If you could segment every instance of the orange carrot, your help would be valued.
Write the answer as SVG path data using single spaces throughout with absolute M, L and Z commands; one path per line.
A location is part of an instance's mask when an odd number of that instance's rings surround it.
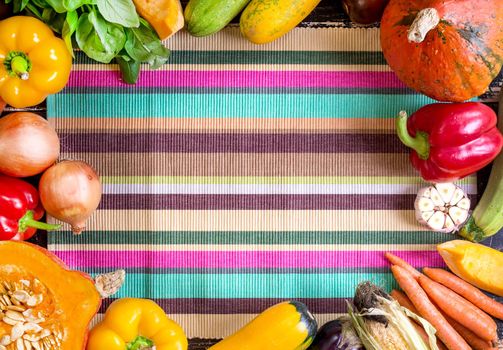
M 412 274 L 415 279 L 422 275 L 421 273 L 405 261 L 392 253 L 386 252 L 385 257 L 392 265 L 396 265 L 401 267 L 405 269 L 411 274 Z
M 451 350 L 471 350 L 471 348 L 461 336 L 454 329 L 431 302 L 426 294 L 419 284 L 414 278 L 412 274 L 405 269 L 399 266 L 392 266 L 391 269 L 396 280 L 409 298 L 421 316 L 431 323 L 433 327 L 437 330 L 437 335 L 447 348 Z
M 406 308 L 412 312 L 419 315 L 416 309 L 408 297 L 403 293 L 394 289 L 390 294 L 401 306 Z M 429 337 L 422 326 L 415 322 L 413 324 L 423 339 L 428 345 L 429 342 Z M 446 350 L 446 347 L 442 344 L 438 338 L 437 341 L 437 347 L 441 350 Z
M 472 331 L 483 339 L 490 341 L 497 339 L 497 326 L 493 319 L 468 301 L 446 287 L 432 280 L 425 276 L 420 276 L 418 280 L 420 285 L 436 305 L 444 312 L 459 323 Z
M 446 319 L 451 325 L 466 341 L 474 350 L 496 350 L 492 345 L 491 341 L 484 340 L 479 337 L 474 333 L 456 321 L 444 314 L 443 314 Z
M 393 290 L 390 294 L 394 300 L 395 299 L 402 307 L 404 307 L 408 309 L 412 312 L 416 314 L 419 314 L 417 310 L 414 306 L 410 300 L 403 292 L 397 290 Z
M 477 288 L 466 282 L 457 276 L 449 272 L 442 269 L 432 268 L 423 268 L 423 272 L 431 279 L 447 287 L 463 297 L 485 312 L 498 319 L 503 320 L 503 304 L 496 301 L 486 295 Z

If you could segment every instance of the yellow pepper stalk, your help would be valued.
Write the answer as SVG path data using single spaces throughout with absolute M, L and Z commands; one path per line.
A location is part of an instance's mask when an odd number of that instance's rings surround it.
M 86 350 L 187 350 L 188 346 L 188 342 L 185 334 L 182 328 L 172 320 L 168 318 L 164 311 L 153 301 L 146 299 L 124 298 L 115 301 L 110 305 L 105 314 L 103 321 L 95 326 L 90 333 Z
M 63 89 L 68 81 L 71 69 L 72 59 L 71 55 L 62 39 L 57 38 L 49 27 L 39 20 L 31 17 L 21 16 L 16 16 L 0 21 L 0 98 L 13 107 L 22 108 L 34 106 L 44 101 L 47 96 L 58 92 Z

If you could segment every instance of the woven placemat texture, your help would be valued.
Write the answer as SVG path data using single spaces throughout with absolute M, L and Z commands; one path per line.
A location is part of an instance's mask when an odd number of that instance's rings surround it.
M 62 139 L 62 158 L 86 160 L 102 175 L 105 197 L 82 236 L 73 236 L 68 230 L 49 236 L 49 248 L 72 267 L 93 274 L 124 267 L 128 273 L 126 284 L 117 296 L 153 298 L 185 329 L 190 338 L 220 338 L 228 335 L 269 306 L 284 299 L 303 300 L 322 323 L 345 311 L 345 298 L 351 298 L 357 283 L 368 279 L 389 289 L 395 285 L 382 252 L 392 251 L 418 266 L 444 266 L 434 246 L 453 236 L 429 232 L 415 222 L 413 207 L 416 192 L 423 184 L 408 162 L 408 151 L 393 134 L 394 116 L 402 109 L 411 112 L 432 101 L 404 87 L 386 65 L 379 46 L 378 28 L 298 28 L 275 43 L 256 47 L 240 37 L 239 28 L 233 26 L 209 38 L 194 38 L 185 33 L 178 34 L 166 43 L 173 51 L 170 63 L 158 71 L 145 71 L 136 87 L 121 83 L 117 67 L 94 64 L 77 51 L 75 68 L 67 89 L 48 100 L 48 118 L 56 127 Z M 474 199 L 477 191 L 475 176 L 459 182 Z

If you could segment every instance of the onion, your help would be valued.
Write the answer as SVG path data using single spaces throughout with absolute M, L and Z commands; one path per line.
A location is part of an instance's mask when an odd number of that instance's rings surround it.
M 100 202 L 102 193 L 102 189 L 99 177 L 90 165 L 82 161 L 70 161 L 68 160 L 55 164 L 42 175 L 39 185 L 40 199 L 43 206 L 48 214 L 59 220 L 70 224 L 74 233 L 79 234 L 84 230 L 86 221 L 97 208 Z
M 55 131 L 50 125 L 47 120 L 36 114 L 25 112 L 17 112 L 6 116 L 0 119 L 0 172 L 13 177 L 26 177 L 36 175 L 42 172 L 53 164 L 59 156 L 60 150 L 60 146 L 59 139 Z

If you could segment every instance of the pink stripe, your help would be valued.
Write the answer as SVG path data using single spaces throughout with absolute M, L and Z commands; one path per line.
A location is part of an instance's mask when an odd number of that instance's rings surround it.
M 337 72 L 315 71 L 143 71 L 136 86 L 141 87 L 203 87 L 207 88 L 224 87 L 263 87 L 272 88 L 276 87 L 335 88 L 403 88 L 404 86 L 392 72 Z M 72 71 L 68 87 L 131 87 L 131 85 L 121 83 L 118 71 Z
M 382 251 L 304 251 L 300 252 L 290 251 L 169 251 L 56 251 L 55 254 L 72 267 L 87 267 L 134 268 L 142 267 L 157 268 L 333 268 L 366 267 L 381 268 L 388 267 L 389 263 L 385 259 Z M 403 251 L 393 253 L 403 258 L 414 266 L 419 267 L 427 266 L 434 267 L 445 266 L 437 251 Z

